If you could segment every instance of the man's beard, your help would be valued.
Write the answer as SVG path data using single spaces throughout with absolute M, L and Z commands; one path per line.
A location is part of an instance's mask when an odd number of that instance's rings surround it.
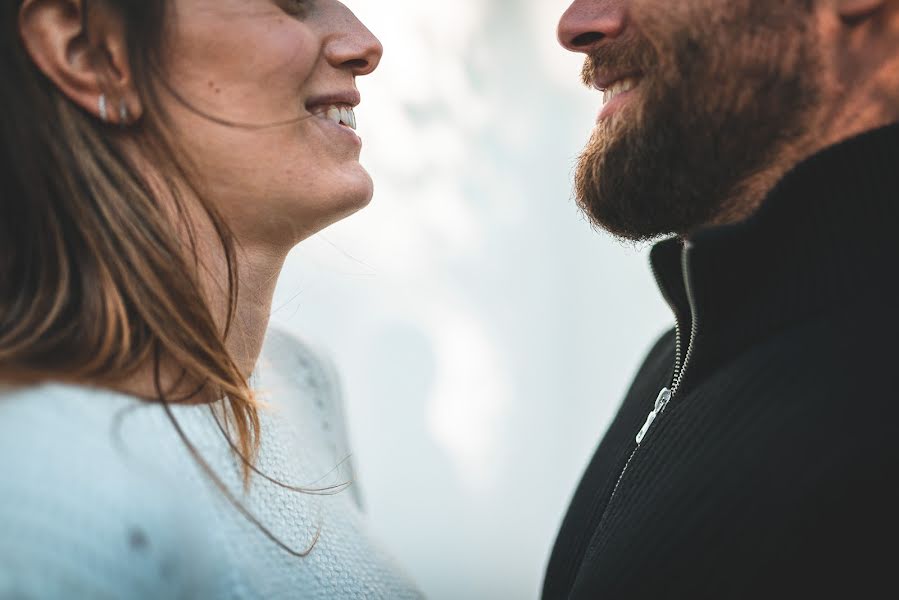
M 780 1 L 741 0 L 731 3 L 717 2 L 682 22 L 701 23 L 704 14 L 727 12 L 726 19 L 717 18 L 714 25 L 688 25 L 671 34 L 661 56 L 644 38 L 628 49 L 598 48 L 585 65 L 584 78 L 591 81 L 596 67 L 640 71 L 644 74 L 628 106 L 598 124 L 576 170 L 575 186 L 578 203 L 596 225 L 624 239 L 642 241 L 668 234 L 687 235 L 735 210 L 743 183 L 776 161 L 778 151 L 803 138 L 818 97 L 814 40 L 805 21 L 812 20 L 808 11 L 792 3 L 773 9 Z M 671 27 L 671 21 L 658 27 L 658 34 Z

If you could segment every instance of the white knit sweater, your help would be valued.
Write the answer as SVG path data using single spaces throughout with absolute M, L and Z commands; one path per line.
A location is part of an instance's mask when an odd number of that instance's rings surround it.
M 367 534 L 355 486 L 337 495 L 309 495 L 288 491 L 255 476 L 249 494 L 243 494 L 240 468 L 207 407 L 175 407 L 176 418 L 207 462 L 254 516 L 292 549 L 306 550 L 321 527 L 320 538 L 308 558 L 295 558 L 277 546 L 235 509 L 196 464 L 161 408 L 121 394 L 74 386 L 48 385 L 0 392 L 0 599 L 64 598 L 133 599 L 402 599 L 422 597 Z M 319 488 L 347 481 L 352 476 L 347 461 L 335 470 L 348 453 L 337 384 L 331 370 L 304 345 L 283 333 L 269 332 L 253 385 L 268 405 L 262 414 L 263 435 L 258 468 L 279 481 L 294 485 Z

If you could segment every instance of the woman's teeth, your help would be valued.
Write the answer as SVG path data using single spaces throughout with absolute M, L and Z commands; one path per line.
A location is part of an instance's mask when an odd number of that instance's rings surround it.
M 357 126 L 356 119 L 353 108 L 346 106 L 339 106 L 335 105 L 330 107 L 323 113 L 319 115 L 332 121 L 338 124 L 341 124 L 355 130 Z
M 607 89 L 604 92 L 603 102 L 606 104 L 622 93 L 632 90 L 638 84 L 638 78 L 630 77 L 621 80 L 613 84 Z

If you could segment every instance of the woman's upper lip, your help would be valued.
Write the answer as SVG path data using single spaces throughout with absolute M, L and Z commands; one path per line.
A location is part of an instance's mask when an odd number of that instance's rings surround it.
M 319 95 L 309 99 L 306 104 L 306 108 L 309 112 L 316 107 L 336 105 L 348 105 L 352 107 L 358 106 L 361 101 L 361 96 L 358 90 L 346 90 L 348 91 L 337 92 Z

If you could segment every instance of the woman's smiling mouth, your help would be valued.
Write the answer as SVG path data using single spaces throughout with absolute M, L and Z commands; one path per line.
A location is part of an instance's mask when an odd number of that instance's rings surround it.
M 335 104 L 333 105 L 322 105 L 315 108 L 312 112 L 316 117 L 328 120 L 356 131 L 357 125 L 356 118 L 353 107 L 348 105 L 341 105 Z
M 360 104 L 361 96 L 356 89 L 350 91 L 320 96 L 312 99 L 306 104 L 307 111 L 317 117 L 354 131 L 358 128 L 354 108 Z

